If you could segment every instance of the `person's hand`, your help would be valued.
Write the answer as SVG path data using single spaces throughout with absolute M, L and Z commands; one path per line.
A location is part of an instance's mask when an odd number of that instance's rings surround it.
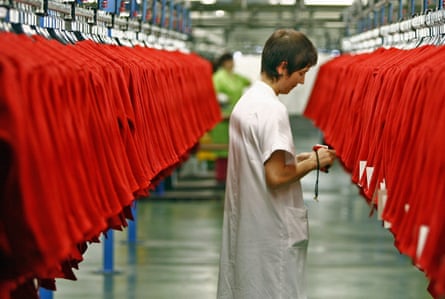
M 319 166 L 320 169 L 326 169 L 330 167 L 334 162 L 336 158 L 336 153 L 334 149 L 319 148 L 317 151 L 318 154 Z M 316 160 L 317 158 L 315 152 L 313 153 L 316 162 Z

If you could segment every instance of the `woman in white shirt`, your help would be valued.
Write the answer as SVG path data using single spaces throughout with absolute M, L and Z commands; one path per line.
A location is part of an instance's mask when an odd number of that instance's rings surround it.
M 274 32 L 264 46 L 261 65 L 261 80 L 257 82 L 243 95 L 234 108 L 230 119 L 228 169 L 226 188 L 222 245 L 217 299 L 306 299 L 305 282 L 305 270 L 308 235 L 307 212 L 303 202 L 300 179 L 312 170 L 331 165 L 335 159 L 335 151 L 326 149 L 296 155 L 294 147 L 287 109 L 278 99 L 278 94 L 286 94 L 298 84 L 303 84 L 306 72 L 317 62 L 317 52 L 310 40 L 303 33 L 290 29 L 282 29 Z

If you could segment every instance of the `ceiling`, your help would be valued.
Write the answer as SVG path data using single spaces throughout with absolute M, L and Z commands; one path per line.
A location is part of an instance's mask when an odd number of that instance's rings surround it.
M 226 50 L 233 51 L 240 51 L 244 53 L 260 53 L 262 45 L 275 29 L 284 27 L 297 29 L 307 34 L 318 48 L 327 49 L 339 49 L 346 28 L 343 16 L 350 5 L 307 5 L 301 0 L 280 0 L 284 1 L 294 1 L 292 5 L 272 4 L 268 1 L 280 1 L 276 0 L 217 0 L 213 3 L 205 4 L 203 2 L 212 0 L 190 1 L 190 7 L 193 31 L 193 40 L 194 50 L 201 53 L 220 53 Z

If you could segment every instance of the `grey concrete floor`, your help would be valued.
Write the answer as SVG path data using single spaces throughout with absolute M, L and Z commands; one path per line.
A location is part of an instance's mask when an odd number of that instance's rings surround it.
M 223 204 L 221 190 L 213 189 L 209 178 L 190 181 L 194 188 L 176 190 L 173 195 L 140 200 L 137 205 L 137 243 L 127 243 L 127 231 L 115 233 L 114 274 L 103 274 L 102 244 L 92 244 L 85 255 L 85 259 L 76 273 L 78 281 L 57 280 L 58 289 L 54 294 L 54 298 L 72 299 L 76 298 L 115 299 L 215 299 L 222 222 Z M 320 175 L 320 186 L 319 203 L 312 200 L 315 177 L 313 172 L 302 180 L 305 199 L 309 212 L 311 236 L 308 259 L 308 293 L 310 299 L 424 299 L 431 298 L 426 289 L 428 283 L 423 273 L 415 268 L 407 257 L 400 255 L 394 246 L 392 236 L 374 216 L 369 218 L 369 208 L 356 187 L 351 184 L 349 177 L 337 163 L 329 173 Z M 319 142 L 320 136 L 307 120 L 297 118 L 292 121 L 298 151 L 311 149 L 312 144 Z M 180 176 L 178 185 L 187 185 L 186 177 Z

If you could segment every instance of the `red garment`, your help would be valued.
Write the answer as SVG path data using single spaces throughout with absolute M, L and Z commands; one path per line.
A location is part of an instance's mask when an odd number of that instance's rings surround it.
M 374 206 L 378 205 L 376 194 L 381 182 L 385 182 L 387 191 L 387 202 L 383 212 L 383 219 L 390 223 L 396 246 L 400 252 L 411 257 L 413 263 L 423 271 L 430 281 L 429 291 L 435 298 L 445 294 L 445 226 L 444 221 L 445 207 L 443 199 L 445 195 L 445 188 L 442 182 L 445 171 L 445 158 L 441 153 L 445 151 L 443 133 L 445 129 L 445 107 L 443 100 L 445 94 L 444 77 L 445 47 L 424 46 L 413 50 L 380 49 L 368 54 L 354 55 L 344 55 L 330 61 L 321 67 L 305 112 L 324 133 L 327 143 L 335 148 L 341 162 L 351 174 L 352 181 L 358 184 L 362 195 Z
M 88 41 L 67 46 L 38 36 L 32 37 L 1 32 L 0 37 L 0 148 L 0 263 L 5 270 L 0 272 L 0 297 L 33 298 L 36 294 L 36 285 L 28 283 L 37 278 L 41 286 L 55 289 L 55 278 L 76 279 L 71 269 L 78 267 L 89 242 L 97 242 L 101 234 L 111 228 L 122 229 L 132 217 L 130 206 L 134 200 L 144 195 L 186 158 L 189 152 L 203 134 L 219 121 L 219 108 L 211 79 L 211 64 L 197 55 L 163 51 L 138 47 L 128 48 L 98 44 Z

